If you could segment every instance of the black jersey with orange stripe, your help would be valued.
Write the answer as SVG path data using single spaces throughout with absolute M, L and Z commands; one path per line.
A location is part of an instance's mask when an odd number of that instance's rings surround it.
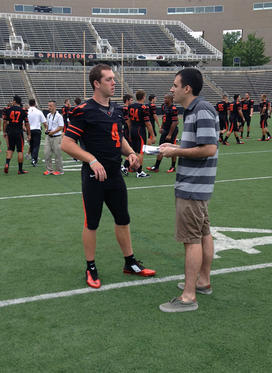
M 231 102 L 229 106 L 230 114 L 230 119 L 238 119 L 239 115 L 240 117 L 239 112 L 241 108 L 241 104 L 239 100 Z
M 134 127 L 144 127 L 145 129 L 145 124 L 148 122 L 150 122 L 149 114 L 149 110 L 147 106 L 143 104 L 137 102 L 132 104 L 128 107 L 129 117 L 131 121 L 131 126 Z
M 227 101 L 226 103 L 223 99 L 223 101 L 217 102 L 216 107 L 217 112 L 219 113 L 219 118 L 223 118 L 224 119 L 226 118 L 228 113 L 229 107 L 230 104 Z
M 22 132 L 23 130 L 23 123 L 28 123 L 27 112 L 27 110 L 26 110 L 20 106 L 15 105 L 8 108 L 7 109 L 4 114 L 4 119 L 8 121 L 8 126 L 7 124 L 6 131 L 9 132 L 11 131 L 16 132 Z
M 271 105 L 269 101 L 267 100 L 262 101 L 259 105 L 260 113 L 262 115 L 268 115 L 268 111 L 270 110 L 270 105 Z
M 77 141 L 77 140 L 81 139 L 85 150 L 93 155 L 105 168 L 108 174 L 119 172 L 121 163 L 121 147 L 123 136 L 122 130 L 123 120 L 124 122 L 122 109 L 123 108 L 112 102 L 108 107 L 102 106 L 93 99 L 91 99 L 76 107 L 71 111 L 69 113 L 70 122 L 65 135 Z
M 174 122 L 178 121 L 178 111 L 176 106 L 175 105 L 171 105 L 169 106 L 165 104 L 163 104 L 162 107 L 163 120 L 162 121 L 162 126 L 165 131 L 169 131 L 172 124 Z
M 249 116 L 252 108 L 254 107 L 254 100 L 250 99 L 246 100 L 247 99 L 242 99 L 241 101 L 242 109 L 244 116 Z

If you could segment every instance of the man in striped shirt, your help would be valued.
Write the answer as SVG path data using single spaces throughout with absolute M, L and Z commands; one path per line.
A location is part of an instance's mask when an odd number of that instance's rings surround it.
M 160 153 L 166 157 L 179 156 L 175 187 L 176 205 L 176 237 L 177 241 L 183 242 L 185 247 L 185 283 L 179 283 L 178 287 L 184 291 L 181 296 L 173 299 L 167 303 L 160 305 L 160 309 L 165 312 L 180 312 L 196 310 L 198 306 L 196 299 L 196 293 L 211 294 L 212 290 L 210 283 L 210 273 L 214 250 L 208 214 L 208 202 L 213 192 L 217 165 L 219 130 L 219 118 L 213 106 L 202 98 L 198 97 L 203 85 L 203 79 L 199 70 L 192 68 L 186 68 L 177 73 L 171 91 L 174 97 L 174 101 L 184 107 L 184 127 L 180 146 L 167 143 L 160 145 Z

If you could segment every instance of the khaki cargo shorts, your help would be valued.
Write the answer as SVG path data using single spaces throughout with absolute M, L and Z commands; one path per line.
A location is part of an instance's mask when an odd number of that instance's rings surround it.
M 201 243 L 202 237 L 210 234 L 210 224 L 208 214 L 208 201 L 196 200 L 188 200 L 180 198 L 176 198 L 176 240 L 180 242 L 187 243 L 196 244 Z

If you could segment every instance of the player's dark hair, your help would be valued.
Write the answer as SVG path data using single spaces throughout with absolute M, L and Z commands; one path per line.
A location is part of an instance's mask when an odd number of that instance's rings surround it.
M 239 96 L 239 94 L 236 94 L 233 96 L 234 100 L 237 100 Z
M 228 95 L 226 94 L 225 93 L 222 97 L 223 99 L 228 98 Z
M 148 100 L 151 101 L 157 96 L 155 94 L 151 94 L 150 96 L 149 94 Z
M 81 104 L 81 100 L 80 97 L 76 97 L 74 100 L 74 101 L 76 105 L 80 105 Z
M 53 103 L 56 105 L 56 101 L 54 100 L 49 100 L 48 103 L 52 102 Z
M 139 101 L 143 99 L 146 95 L 145 91 L 143 90 L 138 90 L 136 93 L 136 99 Z
M 69 100 L 69 98 L 66 98 L 64 101 L 65 105 Z
M 94 91 L 94 81 L 96 81 L 100 82 L 102 77 L 102 71 L 105 70 L 112 70 L 110 66 L 106 64 L 99 64 L 92 68 L 89 74 L 89 80 L 91 85 Z
M 183 89 L 186 85 L 189 85 L 192 89 L 192 93 L 194 96 L 198 96 L 203 86 L 203 78 L 201 73 L 198 69 L 194 68 L 183 68 L 185 69 L 179 71 L 176 75 L 181 77 L 181 81 Z
M 125 94 L 123 97 L 123 103 L 127 103 L 125 102 L 133 98 L 133 96 L 129 94 Z
M 14 101 L 19 105 L 21 105 L 22 101 L 21 97 L 17 95 L 16 94 L 13 98 Z
M 35 106 L 36 102 L 35 103 L 35 99 L 29 99 L 29 106 Z

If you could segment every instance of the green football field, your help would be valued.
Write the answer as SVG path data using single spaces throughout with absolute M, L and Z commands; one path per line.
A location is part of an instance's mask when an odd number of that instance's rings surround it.
M 17 175 L 17 158 L 12 159 L 9 175 L 4 175 L 5 147 L 2 137 L 0 160 L 1 195 L 0 200 L 1 222 L 0 289 L 0 372 L 117 372 L 271 372 L 272 360 L 271 314 L 272 242 L 272 142 L 257 142 L 260 136 L 259 119 L 256 114 L 253 119 L 251 137 L 241 146 L 230 139 L 231 146 L 220 146 L 218 168 L 214 194 L 209 206 L 209 211 L 215 244 L 215 257 L 212 270 L 212 284 L 214 292 L 211 296 L 198 295 L 199 310 L 192 312 L 167 314 L 160 311 L 157 306 L 181 294 L 176 285 L 184 273 L 184 247 L 174 240 L 174 224 L 175 220 L 174 189 L 175 174 L 166 174 L 171 160 L 163 159 L 160 172 L 147 179 L 136 179 L 135 173 L 126 177 L 133 244 L 136 256 L 146 266 L 157 270 L 157 275 L 152 280 L 122 274 L 123 260 L 121 252 L 114 238 L 113 219 L 105 206 L 98 233 L 96 261 L 102 284 L 98 292 L 85 285 L 85 263 L 81 240 L 81 232 L 84 218 L 80 190 L 80 165 L 65 155 L 65 175 L 43 177 L 44 168 L 42 146 L 39 166 L 34 168 L 25 160 L 24 168 L 29 171 L 29 175 Z M 154 157 L 145 155 L 145 166 L 154 164 Z

